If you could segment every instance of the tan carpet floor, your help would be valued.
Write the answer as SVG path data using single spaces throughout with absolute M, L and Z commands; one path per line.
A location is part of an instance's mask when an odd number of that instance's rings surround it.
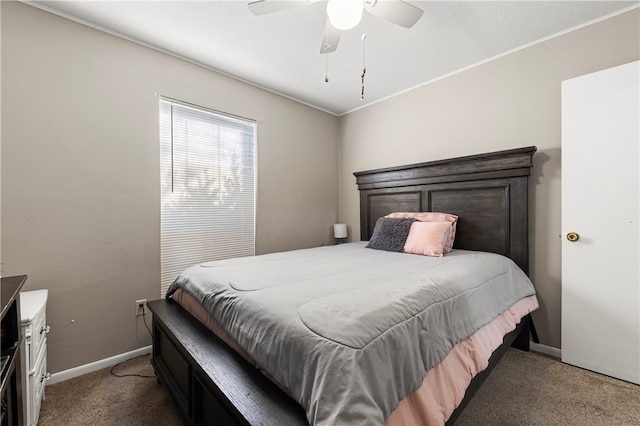
M 153 377 L 117 377 L 110 373 L 111 368 L 107 368 L 45 387 L 45 399 L 42 404 L 38 426 L 78 426 L 82 425 L 101 426 L 127 426 L 131 425 L 176 426 L 185 424 L 166 389 Z M 113 372 L 118 375 L 133 374 L 145 376 L 155 376 L 150 361 L 150 354 L 128 361 L 113 368 Z
M 578 426 L 603 425 L 640 425 L 640 386 L 617 380 L 567 365 L 550 358 L 532 352 L 526 353 L 511 348 L 457 421 L 455 425 L 574 425 Z M 46 397 L 40 412 L 39 426 L 111 425 L 126 426 L 130 425 L 179 426 L 184 424 L 165 388 L 153 378 L 133 377 L 114 377 L 109 369 L 105 369 L 46 387 Z M 153 370 L 149 363 L 149 355 L 118 365 L 113 371 L 118 374 L 153 375 Z
M 457 421 L 455 426 L 472 425 L 538 425 L 553 426 L 640 425 L 640 386 L 608 377 L 562 363 L 556 360 L 539 354 L 510 349 L 493 371 L 483 386 L 471 401 Z

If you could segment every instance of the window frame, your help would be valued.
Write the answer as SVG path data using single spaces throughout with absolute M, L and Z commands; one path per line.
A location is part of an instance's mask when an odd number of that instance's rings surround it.
M 160 161 L 160 215 L 161 297 L 165 297 L 168 287 L 183 269 L 201 262 L 255 255 L 257 214 L 257 121 L 166 97 L 160 96 L 158 102 Z M 180 173 L 182 188 L 178 195 L 168 197 L 168 167 L 170 168 L 171 194 L 176 194 L 176 179 Z M 185 143 L 180 164 L 176 158 L 177 146 L 180 142 Z M 182 216 L 189 225 L 183 235 L 178 227 Z M 176 136 L 179 129 L 174 128 L 178 119 L 184 122 L 183 135 Z M 203 168 L 218 176 L 202 181 Z M 198 231 L 195 221 L 206 217 L 207 224 Z M 210 153 L 194 154 L 199 147 Z M 200 236 L 201 232 L 213 239 L 214 243 Z M 199 129 L 192 131 L 194 136 L 189 135 L 189 125 Z M 204 163 L 197 161 L 206 156 L 211 162 Z M 189 161 L 201 163 L 190 168 Z M 243 189 L 247 179 L 251 180 L 247 189 Z M 170 111 L 169 117 L 164 116 L 167 106 Z M 222 234 L 227 236 L 218 240 L 214 237 Z M 209 146 L 207 139 L 210 135 L 213 146 Z M 224 230 L 225 223 L 230 223 L 230 229 Z M 207 134 L 206 126 L 211 128 L 211 135 Z M 216 213 L 211 214 L 209 204 Z M 225 139 L 233 140 L 230 145 Z M 200 179 L 194 186 L 194 179 Z M 201 170 L 199 174 L 191 170 Z M 188 146 L 190 136 L 192 144 Z

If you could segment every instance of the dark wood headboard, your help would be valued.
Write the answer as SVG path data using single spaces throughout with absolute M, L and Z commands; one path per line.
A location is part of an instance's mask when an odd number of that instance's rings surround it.
M 360 194 L 360 216 L 361 240 L 369 240 L 377 219 L 390 213 L 402 211 L 409 212 L 429 211 L 450 213 L 459 216 L 454 248 L 493 252 L 512 258 L 527 274 L 529 261 L 528 240 L 528 179 L 532 165 L 532 159 L 537 147 L 529 147 L 456 158 L 354 173 Z

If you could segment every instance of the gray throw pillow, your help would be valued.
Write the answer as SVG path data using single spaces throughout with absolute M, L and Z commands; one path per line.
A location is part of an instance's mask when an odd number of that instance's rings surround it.
M 374 249 L 396 252 L 402 252 L 411 226 L 415 219 L 411 218 L 391 218 L 381 217 L 376 222 L 372 237 L 366 247 Z

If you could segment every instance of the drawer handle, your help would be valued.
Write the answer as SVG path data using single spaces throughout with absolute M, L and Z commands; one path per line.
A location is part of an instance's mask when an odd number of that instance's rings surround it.
M 45 333 L 49 333 L 50 331 L 50 326 L 46 325 L 48 326 L 41 328 L 40 333 L 40 334 Z
M 40 382 L 43 382 L 45 380 L 49 380 L 51 377 L 51 373 L 47 373 L 43 375 L 42 375 L 40 379 Z

